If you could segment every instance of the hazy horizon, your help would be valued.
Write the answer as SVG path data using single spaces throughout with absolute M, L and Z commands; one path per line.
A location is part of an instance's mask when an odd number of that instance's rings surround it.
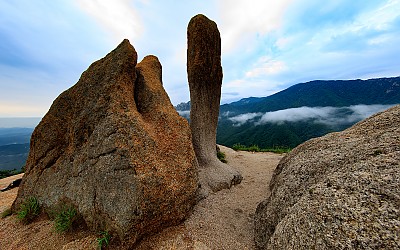
M 0 117 L 0 128 L 35 128 L 39 123 L 42 118 L 40 117 Z

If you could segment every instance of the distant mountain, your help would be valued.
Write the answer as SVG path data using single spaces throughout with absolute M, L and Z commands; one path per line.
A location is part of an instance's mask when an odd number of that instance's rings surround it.
M 190 111 L 191 103 L 190 101 L 186 102 L 187 103 L 183 102 L 181 103 L 176 106 L 175 107 L 176 110 L 179 111 Z
M 30 138 L 34 128 L 0 128 L 0 170 L 10 170 L 15 169 L 20 170 L 23 165 L 24 167 L 29 152 L 29 148 Z
M 365 80 L 338 80 L 322 81 L 320 80 L 297 84 L 273 95 L 267 97 L 257 98 L 252 97 L 243 99 L 237 102 L 221 105 L 220 112 L 222 113 L 227 111 L 239 114 L 254 112 L 267 112 L 299 107 L 305 106 L 310 107 L 323 107 L 327 106 L 338 107 L 343 107 L 361 104 L 367 105 L 372 104 L 395 104 L 400 102 L 400 77 L 394 77 L 392 78 L 381 78 Z
M 228 146 L 239 143 L 249 146 L 255 144 L 261 147 L 294 147 L 311 138 L 321 136 L 330 132 L 340 131 L 351 126 L 355 123 L 377 112 L 382 111 L 400 102 L 400 76 L 391 78 L 382 78 L 366 80 L 350 80 L 314 81 L 293 85 L 287 89 L 270 96 L 258 98 L 254 97 L 246 98 L 229 104 L 221 105 L 217 137 L 217 143 Z M 181 109 L 180 113 L 187 117 L 187 113 Z
M 230 146 L 236 143 L 248 145 L 256 144 L 262 147 L 294 147 L 311 138 L 318 137 L 331 132 L 344 130 L 359 121 L 377 112 L 382 111 L 400 102 L 400 77 L 363 80 L 314 81 L 297 84 L 287 89 L 273 95 L 261 98 L 246 98 L 234 103 L 222 105 L 220 109 L 220 118 L 217 136 L 217 142 L 223 145 Z
M 29 143 L 24 143 L 26 144 L 18 144 L 6 145 L 0 146 L 0 170 L 10 170 L 14 169 L 19 170 L 24 166 L 29 152 Z
M 15 144 L 20 144 L 29 143 L 31 135 L 33 131 L 33 128 L 0 128 L 0 146 L 4 145 Z

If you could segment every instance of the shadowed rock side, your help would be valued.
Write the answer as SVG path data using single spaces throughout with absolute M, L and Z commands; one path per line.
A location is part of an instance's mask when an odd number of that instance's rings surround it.
M 202 186 L 202 190 L 207 193 L 209 188 L 215 191 L 230 187 L 241 182 L 242 177 L 239 172 L 233 169 L 229 166 L 220 162 L 217 158 L 216 153 L 216 132 L 218 120 L 220 102 L 222 79 L 223 76 L 221 64 L 221 43 L 220 34 L 216 24 L 203 15 L 197 15 L 190 20 L 187 32 L 188 39 L 187 60 L 187 68 L 191 102 L 190 123 L 192 134 L 193 145 L 200 168 L 200 181 Z
M 66 204 L 75 207 L 88 226 L 95 231 L 106 230 L 118 235 L 121 241 L 131 245 L 144 235 L 156 232 L 167 226 L 178 224 L 188 215 L 196 201 L 196 191 L 198 187 L 197 163 L 191 141 L 190 129 L 186 120 L 180 117 L 174 109 L 162 85 L 161 74 L 161 65 L 155 56 L 147 56 L 136 66 L 137 53 L 128 40 L 124 40 L 118 47 L 104 58 L 93 63 L 82 75 L 78 83 L 57 98 L 32 135 L 30 151 L 26 166 L 26 172 L 13 207 L 14 212 L 26 197 L 33 196 L 48 210 L 59 204 Z
M 259 249 L 399 249 L 400 245 L 400 165 L 400 106 L 396 106 L 365 120 L 342 132 L 329 134 L 323 137 L 311 140 L 301 145 L 283 158 L 275 171 L 270 185 L 271 193 L 270 197 L 258 205 L 255 217 L 255 242 Z

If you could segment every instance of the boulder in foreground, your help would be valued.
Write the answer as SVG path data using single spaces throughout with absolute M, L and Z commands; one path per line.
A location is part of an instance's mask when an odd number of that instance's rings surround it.
M 329 134 L 323 137 L 311 140 L 301 145 L 283 158 L 275 171 L 270 185 L 271 193 L 270 197 L 258 205 L 255 217 L 255 244 L 260 249 L 399 249 L 400 243 L 400 112 L 400 106 L 396 106 L 388 110 L 367 119 L 342 132 Z
M 45 209 L 49 210 L 61 204 L 75 207 L 89 228 L 95 231 L 106 230 L 118 235 L 120 240 L 131 245 L 144 235 L 156 232 L 167 226 L 179 224 L 188 214 L 196 203 L 196 193 L 198 186 L 197 163 L 191 141 L 191 134 L 187 121 L 179 116 L 172 105 L 162 85 L 161 73 L 161 65 L 155 56 L 147 56 L 137 66 L 137 53 L 128 40 L 124 40 L 118 47 L 102 59 L 93 63 L 82 75 L 78 83 L 57 98 L 32 135 L 26 170 L 16 199 L 13 205 L 15 211 L 26 197 L 34 196 Z

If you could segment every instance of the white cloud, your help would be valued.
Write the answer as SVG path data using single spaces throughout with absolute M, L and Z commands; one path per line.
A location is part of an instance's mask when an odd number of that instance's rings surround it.
M 227 111 L 223 113 L 220 115 L 223 117 L 229 117 L 232 112 L 231 111 Z
M 282 124 L 286 122 L 313 122 L 335 127 L 335 126 L 346 125 L 358 122 L 371 116 L 372 115 L 385 110 L 393 106 L 394 105 L 364 105 L 360 104 L 346 107 L 305 107 L 293 108 L 263 113 L 258 112 L 241 114 L 230 118 L 231 112 L 227 111 L 221 114 L 221 117 L 226 118 L 232 122 L 234 126 L 241 126 L 249 122 L 250 122 L 257 126 L 267 124 L 267 123 Z M 180 115 L 186 118 L 190 117 L 190 111 L 177 111 Z
M 291 37 L 281 37 L 277 39 L 275 43 L 275 46 L 278 46 L 276 47 L 282 50 L 285 49 L 289 45 L 293 38 Z
M 190 118 L 190 111 L 181 111 L 179 110 L 177 111 L 179 115 L 185 118 Z
M 356 22 L 358 28 L 369 29 L 384 30 L 388 29 L 391 25 L 391 23 L 399 17 L 400 9 L 400 0 L 390 0 L 381 7 L 375 10 L 361 14 Z
M 260 125 L 268 123 L 272 123 L 281 124 L 285 122 L 289 122 L 312 121 L 316 123 L 320 123 L 332 126 L 344 124 L 354 123 L 364 119 L 376 113 L 387 109 L 394 105 L 353 105 L 355 106 L 343 107 L 303 107 L 274 111 L 263 114 L 259 120 L 255 122 L 255 125 Z M 243 114 L 244 117 L 246 114 Z
M 256 124 L 259 125 L 267 123 L 274 123 L 293 122 L 297 122 L 310 119 L 319 119 L 321 120 L 326 118 L 332 116 L 336 108 L 332 107 L 301 107 L 299 108 L 293 108 L 265 113 L 261 118 Z
M 270 58 L 266 57 L 261 57 L 258 61 L 254 66 L 253 68 L 246 72 L 245 76 L 250 78 L 261 77 L 266 77 L 266 76 L 280 73 L 286 70 L 286 66 L 284 62 L 282 61 L 274 60 Z
M 353 105 L 355 106 L 350 106 L 349 109 L 353 111 L 357 119 L 360 119 L 358 118 L 364 119 L 372 115 L 385 110 L 393 106 L 394 105 Z
M 240 46 L 244 46 L 243 48 L 245 49 L 250 47 L 248 43 L 259 35 L 264 35 L 269 32 L 280 28 L 282 24 L 284 13 L 287 8 L 294 0 L 282 0 L 278 1 L 272 0 L 254 0 L 250 2 L 245 0 L 222 0 L 218 2 L 221 17 L 221 21 L 219 25 L 221 30 L 222 46 L 223 53 L 228 52 Z
M 110 32 L 114 41 L 119 42 L 126 38 L 134 40 L 141 36 L 143 32 L 143 25 L 138 13 L 134 7 L 134 1 L 126 0 L 111 1 L 105 0 L 76 0 L 75 3 L 85 12 L 94 18 L 101 26 L 106 28 L 108 32 Z M 140 0 L 139 2 L 142 4 L 146 4 L 147 1 Z
M 249 121 L 253 120 L 253 119 L 262 115 L 262 113 L 245 113 L 247 114 L 243 114 L 233 117 L 227 119 L 231 120 L 234 124 L 236 126 L 240 126 L 244 124 Z
M 342 52 L 352 50 L 359 53 L 362 50 L 366 50 L 369 48 L 362 45 L 365 44 L 374 45 L 383 43 L 389 40 L 393 22 L 399 17 L 400 9 L 400 0 L 390 0 L 378 8 L 368 9 L 356 14 L 353 19 L 349 19 L 345 22 L 339 23 L 333 26 L 330 24 L 313 31 L 314 33 L 305 44 L 314 49 L 329 48 L 330 52 Z

